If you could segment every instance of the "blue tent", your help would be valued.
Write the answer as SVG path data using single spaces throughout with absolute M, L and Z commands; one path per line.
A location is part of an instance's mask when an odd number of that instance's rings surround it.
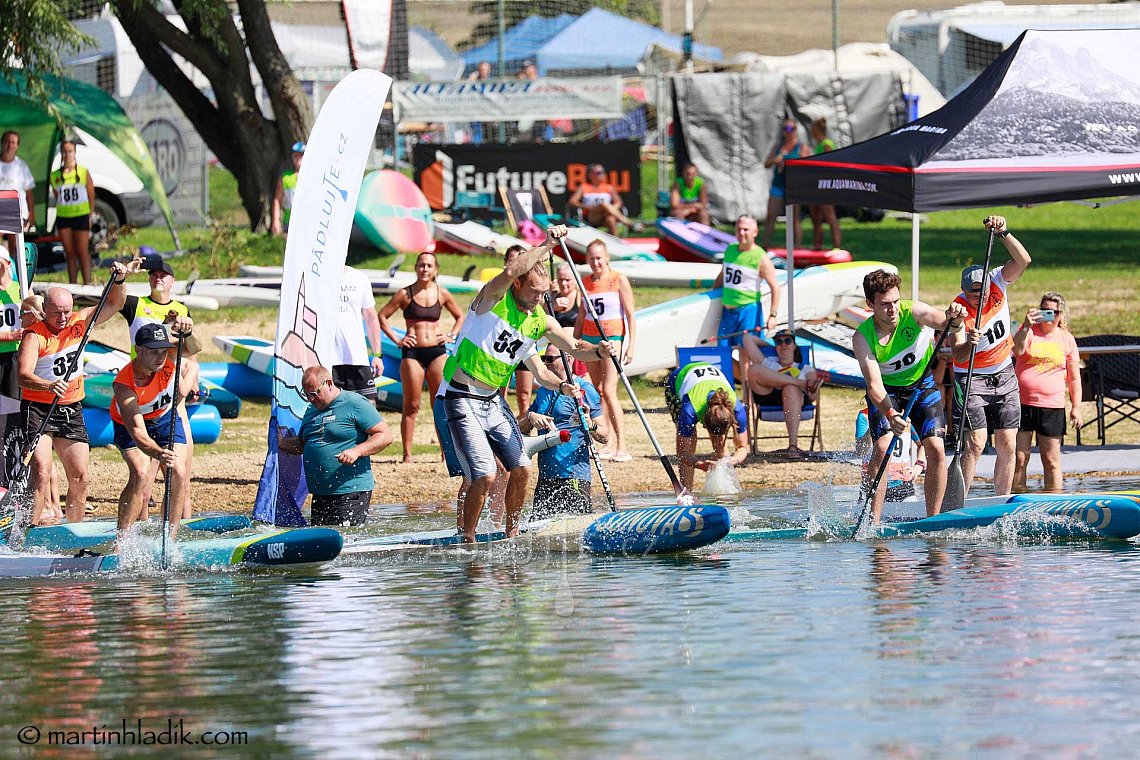
M 505 43 L 504 51 L 507 76 L 513 75 L 528 60 L 534 61 L 539 49 L 578 18 L 569 14 L 562 14 L 556 17 L 530 16 L 506 31 L 504 38 Z M 494 71 L 498 58 L 498 37 L 487 43 L 462 53 L 462 57 L 469 73 L 482 61 L 491 61 Z
M 595 7 L 580 17 L 564 14 L 554 18 L 531 16 L 507 31 L 504 38 L 507 74 L 513 74 L 527 59 L 535 62 L 541 75 L 562 71 L 603 71 L 613 73 L 635 73 L 638 64 L 652 43 L 680 54 L 682 47 L 682 36 L 668 33 L 656 27 Z M 498 54 L 497 38 L 462 54 L 469 71 L 484 60 L 496 63 Z M 724 60 L 720 48 L 695 43 L 693 57 L 714 61 Z
M 594 7 L 564 29 L 538 51 L 536 62 L 540 72 L 598 69 L 616 73 L 633 73 L 650 45 L 654 43 L 678 53 L 682 51 L 682 38 L 653 26 Z M 694 43 L 693 57 L 714 61 L 724 60 L 720 48 Z

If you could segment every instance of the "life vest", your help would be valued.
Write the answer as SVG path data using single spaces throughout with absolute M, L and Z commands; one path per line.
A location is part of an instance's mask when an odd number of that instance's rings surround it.
M 873 317 L 867 319 L 857 328 L 867 342 L 878 365 L 884 384 L 895 387 L 904 387 L 913 385 L 921 379 L 933 354 L 933 331 L 920 325 L 912 314 L 912 300 L 901 300 L 899 306 L 900 310 L 899 323 L 886 344 L 881 344 L 875 329 Z
M 508 291 L 500 301 L 485 314 L 478 314 L 472 309 L 465 320 L 454 352 L 446 361 L 443 373 L 446 380 L 450 382 L 458 368 L 470 377 L 492 388 L 505 388 L 517 365 L 536 352 L 537 342 L 546 331 L 546 314 L 539 305 L 529 312 L 521 309 L 515 300 L 513 292 Z
M 621 275 L 612 270 L 598 282 L 591 276 L 586 277 L 583 282 L 587 295 L 607 337 L 616 338 L 624 337 L 626 333 L 625 314 L 620 297 L 620 289 Z M 583 324 L 583 336 L 601 337 L 592 318 L 588 314 Z
M 25 330 L 25 335 L 32 333 L 38 340 L 38 358 L 33 373 L 38 377 L 54 381 L 67 377 L 72 358 L 76 359 L 76 366 L 63 396 L 59 398 L 59 404 L 71 404 L 82 400 L 85 394 L 83 378 L 82 363 L 78 356 L 83 335 L 86 330 L 87 322 L 73 313 L 65 327 L 57 333 L 52 333 L 43 321 L 37 322 Z M 35 390 L 24 388 L 21 395 L 24 400 L 50 404 L 57 397 L 49 390 Z
M 173 405 L 175 363 L 168 358 L 162 366 L 145 385 L 139 386 L 136 380 L 133 361 L 122 368 L 115 377 L 114 384 L 128 387 L 135 391 L 138 402 L 138 407 L 144 420 L 153 420 L 162 417 Z M 110 415 L 113 421 L 124 424 L 121 412 L 116 399 L 113 397 L 110 408 Z
M 62 168 L 51 173 L 49 183 L 56 195 L 57 199 L 56 209 L 57 217 L 64 218 L 72 218 L 86 216 L 91 213 L 91 202 L 87 190 L 88 171 L 85 167 L 77 165 L 72 173 L 66 173 Z
M 1004 369 L 1012 364 L 1012 328 L 1005 281 L 1000 268 L 992 272 L 989 281 L 989 294 L 985 301 L 980 327 L 983 333 L 976 349 L 974 364 L 974 374 L 993 374 Z M 969 304 L 964 293 L 960 293 L 953 302 L 960 304 L 967 310 L 967 328 L 972 329 L 977 322 L 977 310 Z M 954 372 L 967 373 L 969 360 L 961 362 L 955 360 L 954 365 Z

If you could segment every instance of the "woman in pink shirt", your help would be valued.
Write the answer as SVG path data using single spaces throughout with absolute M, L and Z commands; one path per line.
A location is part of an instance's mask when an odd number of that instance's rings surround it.
M 1055 291 L 1042 295 L 1039 308 L 1029 310 L 1014 337 L 1015 370 L 1019 384 L 1022 407 L 1020 427 L 1016 443 L 1016 458 L 1013 488 L 1015 492 L 1025 492 L 1027 468 L 1035 433 L 1044 471 L 1044 491 L 1061 493 L 1063 478 L 1060 461 L 1062 439 L 1066 432 L 1065 391 L 1068 387 L 1071 404 L 1068 420 L 1078 429 L 1082 423 L 1079 407 L 1082 394 L 1079 354 L 1075 340 L 1068 329 L 1068 310 L 1064 297 Z

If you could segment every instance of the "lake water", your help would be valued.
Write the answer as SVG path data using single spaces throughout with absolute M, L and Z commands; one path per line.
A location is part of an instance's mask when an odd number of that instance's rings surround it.
M 159 731 L 181 718 L 182 738 L 242 744 L 242 748 L 199 745 L 183 752 L 193 757 L 666 757 L 1133 757 L 1140 733 L 1140 637 L 1135 606 L 1140 597 L 1140 545 L 1129 542 L 1016 541 L 993 529 L 948 537 L 857 542 L 788 541 L 717 547 L 690 556 L 609 558 L 514 553 L 397 557 L 362 566 L 282 573 L 0 581 L 0 651 L 4 652 L 0 757 L 32 756 L 24 743 L 39 738 L 36 754 L 118 758 L 133 748 L 87 742 L 85 749 L 47 747 L 48 732 L 136 729 Z M 751 495 L 733 517 L 757 525 L 810 498 L 801 494 Z M 399 515 L 384 511 L 392 530 L 447 525 L 448 518 Z

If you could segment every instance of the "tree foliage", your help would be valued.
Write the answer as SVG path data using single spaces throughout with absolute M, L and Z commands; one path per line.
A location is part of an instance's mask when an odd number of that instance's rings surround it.
M 660 0 L 561 0 L 557 3 L 542 3 L 525 0 L 503 0 L 504 27 L 508 29 L 530 16 L 556 17 L 562 14 L 581 15 L 596 7 L 651 24 L 656 25 L 660 22 Z M 500 0 L 473 0 L 470 7 L 473 15 L 480 19 L 474 28 L 470 37 L 462 43 L 462 47 L 476 47 L 498 36 Z
M 0 74 L 10 83 L 17 84 L 18 80 L 12 75 L 15 70 L 22 69 L 25 76 L 21 80 L 27 96 L 42 103 L 53 114 L 55 109 L 48 99 L 42 75 L 64 76 L 60 53 L 74 51 L 86 44 L 93 44 L 92 40 L 79 32 L 68 20 L 69 15 L 79 7 L 79 0 L 0 0 Z

